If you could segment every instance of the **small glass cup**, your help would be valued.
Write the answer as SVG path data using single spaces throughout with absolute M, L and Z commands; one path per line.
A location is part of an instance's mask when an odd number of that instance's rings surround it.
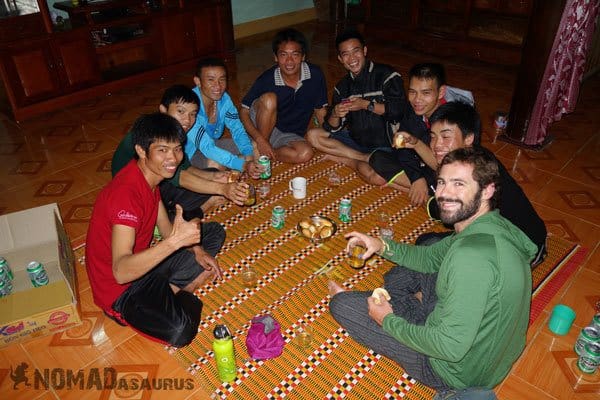
M 341 178 L 336 171 L 331 171 L 328 175 L 328 181 L 330 186 L 336 187 L 340 185 L 341 183 Z
M 311 326 L 306 323 L 299 323 L 295 330 L 296 338 L 297 342 L 301 348 L 308 348 L 311 346 L 313 338 L 313 331 Z
M 384 239 L 392 240 L 394 233 L 390 221 L 390 217 L 386 212 L 382 212 L 378 214 L 377 220 L 377 224 L 379 229 L 379 236 Z
M 356 244 L 350 248 L 348 255 L 348 263 L 350 267 L 356 269 L 360 269 L 364 267 L 366 260 L 362 258 L 367 249 L 362 245 Z
M 259 198 L 263 199 L 267 198 L 269 194 L 271 189 L 270 184 L 268 181 L 263 181 L 258 187 Z
M 246 266 L 242 272 L 242 280 L 245 287 L 250 289 L 255 287 L 257 283 L 258 279 L 257 274 L 255 270 L 252 266 Z
M 255 188 L 253 184 L 247 183 L 248 187 L 246 191 L 247 193 L 247 197 L 244 203 L 244 205 L 248 206 L 252 206 L 256 204 L 256 192 Z

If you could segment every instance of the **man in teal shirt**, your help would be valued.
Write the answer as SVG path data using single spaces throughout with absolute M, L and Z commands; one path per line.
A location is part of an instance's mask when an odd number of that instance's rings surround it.
M 330 310 L 334 318 L 359 342 L 396 361 L 413 377 L 441 392 L 477 387 L 491 389 L 502 381 L 525 347 L 531 296 L 531 274 L 529 264 L 537 248 L 525 234 L 495 210 L 499 189 L 499 173 L 497 161 L 486 149 L 462 148 L 449 153 L 443 160 L 439 169 L 435 196 L 439 206 L 442 222 L 454 226 L 456 233 L 430 246 L 416 246 L 375 238 L 356 232 L 347 233 L 349 251 L 357 244 L 365 245 L 364 259 L 376 253 L 402 266 L 395 267 L 384 276 L 384 287 L 392 297 L 389 302 L 381 296 L 375 301 L 370 292 L 349 292 L 333 281 L 329 285 L 331 297 Z

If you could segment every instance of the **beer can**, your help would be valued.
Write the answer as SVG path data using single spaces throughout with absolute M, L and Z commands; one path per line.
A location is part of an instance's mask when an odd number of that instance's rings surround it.
M 281 206 L 277 206 L 273 208 L 271 220 L 271 226 L 275 228 L 276 229 L 282 229 L 284 225 L 285 221 L 285 209 Z
M 270 160 L 266 155 L 265 157 L 264 155 L 259 157 L 258 162 L 259 165 L 264 167 L 264 170 L 261 172 L 260 177 L 262 179 L 267 179 L 271 177 L 271 165 Z
M 581 356 L 585 347 L 589 343 L 597 343 L 600 339 L 600 331 L 593 326 L 589 326 L 582 329 L 575 344 L 574 348 L 576 353 Z
M 595 328 L 600 332 L 600 313 L 597 313 L 593 318 L 589 326 L 591 326 Z
M 0 280 L 0 298 L 3 297 L 8 296 L 12 291 L 12 285 L 10 281 L 8 281 Z
M 352 205 L 351 203 L 351 199 L 345 198 L 340 201 L 339 208 L 339 217 L 340 221 L 345 222 L 350 222 L 351 220 L 351 209 Z
M 49 281 L 47 274 L 42 264 L 36 261 L 33 261 L 28 264 L 27 269 L 31 282 L 34 287 L 38 287 L 46 285 Z
M 5 271 L 7 276 L 10 280 L 14 279 L 14 276 L 10 267 L 8 263 L 5 258 L 1 257 L 0 258 L 0 270 L 1 270 Z
M 577 364 L 579 369 L 583 372 L 589 374 L 593 374 L 598 368 L 600 364 L 600 343 L 597 342 L 593 343 L 587 343 L 584 348 L 578 360 Z

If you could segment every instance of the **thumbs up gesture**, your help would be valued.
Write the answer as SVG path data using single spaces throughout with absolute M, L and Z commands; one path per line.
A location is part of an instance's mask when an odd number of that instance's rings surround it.
M 168 239 L 175 245 L 176 249 L 193 245 L 198 244 L 201 238 L 201 232 L 199 224 L 198 222 L 185 221 L 183 217 L 183 210 L 181 206 L 177 204 L 176 207 L 176 215 L 174 219 L 171 234 Z

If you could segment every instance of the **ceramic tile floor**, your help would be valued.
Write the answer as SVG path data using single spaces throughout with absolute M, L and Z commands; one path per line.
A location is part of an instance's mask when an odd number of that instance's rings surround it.
M 393 65 L 404 75 L 415 62 L 438 61 L 446 65 L 449 84 L 470 89 L 474 93 L 484 126 L 484 144 L 494 151 L 520 182 L 547 225 L 549 232 L 581 244 L 589 251 L 581 267 L 555 296 L 528 332 L 528 346 L 508 377 L 496 390 L 500 399 L 600 399 L 600 372 L 584 379 L 578 375 L 570 381 L 563 372 L 573 361 L 558 362 L 556 356 L 562 350 L 568 355 L 580 328 L 592 318 L 594 300 L 600 296 L 600 188 L 600 76 L 592 77 L 583 84 L 577 109 L 550 128 L 556 140 L 542 152 L 526 151 L 494 139 L 492 121 L 495 110 L 509 110 L 516 70 L 458 58 L 438 59 L 400 48 L 392 44 L 368 43 L 369 57 Z M 0 132 L 0 191 L 0 214 L 16 211 L 51 202 L 59 203 L 68 233 L 75 244 L 83 242 L 92 205 L 99 190 L 110 179 L 110 158 L 119 140 L 139 114 L 155 110 L 163 90 L 174 83 L 191 84 L 191 73 L 181 73 L 164 79 L 121 91 L 17 124 L 11 120 L 5 95 L 0 93 Z M 82 326 L 63 333 L 9 346 L 0 350 L 0 397 L 15 399 L 88 399 L 109 398 L 110 393 L 91 390 L 13 390 L 7 367 L 23 362 L 39 369 L 60 367 L 86 370 L 121 364 L 119 374 L 136 373 L 148 377 L 191 378 L 161 346 L 149 341 L 103 317 L 93 303 L 85 271 L 78 270 L 84 322 Z M 237 42 L 235 54 L 229 63 L 230 73 L 229 92 L 237 103 L 258 74 L 272 63 L 269 36 L 262 35 Z M 330 89 L 344 72 L 336 58 L 333 42 L 335 31 L 330 25 L 311 23 L 300 26 L 311 40 L 309 59 L 324 68 Z M 570 305 L 578 312 L 574 327 L 566 337 L 556 337 L 546 327 L 549 309 L 561 302 Z M 194 384 L 192 388 L 177 391 L 155 390 L 151 398 L 208 398 L 203 389 Z M 120 392 L 121 399 L 134 393 Z

